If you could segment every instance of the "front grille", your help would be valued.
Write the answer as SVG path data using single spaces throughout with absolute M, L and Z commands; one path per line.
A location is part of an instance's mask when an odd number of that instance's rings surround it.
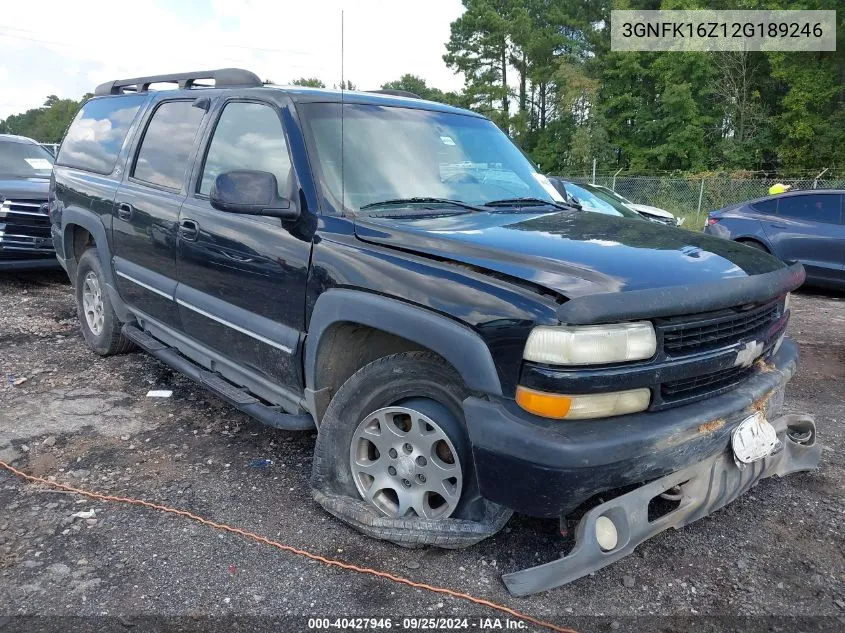
M 53 252 L 53 248 L 50 229 L 50 220 L 45 210 L 46 199 L 34 200 L 6 199 L 0 206 L 0 250 L 8 256 L 14 257 L 34 253 L 47 255 Z
M 737 385 L 754 373 L 755 367 L 735 367 L 689 378 L 665 383 L 661 387 L 661 396 L 666 403 L 674 401 L 713 395 Z
M 663 347 L 666 355 L 675 356 L 723 347 L 745 340 L 753 334 L 765 330 L 781 316 L 780 305 L 778 301 L 745 311 L 732 311 L 713 316 L 694 318 L 681 323 L 670 322 L 662 327 L 663 335 Z

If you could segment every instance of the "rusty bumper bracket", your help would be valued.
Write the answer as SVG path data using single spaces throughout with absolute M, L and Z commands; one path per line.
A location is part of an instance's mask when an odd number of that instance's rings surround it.
M 815 469 L 819 463 L 821 447 L 816 441 L 815 423 L 811 416 L 804 414 L 785 415 L 770 421 L 777 433 L 780 444 L 770 456 L 739 468 L 729 448 L 715 456 L 649 483 L 594 508 L 584 515 L 577 528 L 575 546 L 569 554 L 557 560 L 513 573 L 503 575 L 503 581 L 513 596 L 524 596 L 561 586 L 615 562 L 633 552 L 638 545 L 659 533 L 671 528 L 678 529 L 710 514 L 734 500 L 762 479 L 773 475 L 784 476 L 791 473 Z M 648 506 L 651 499 L 680 486 L 680 501 L 679 506 L 651 522 L 648 518 Z M 596 522 L 601 516 L 610 519 L 616 529 L 617 544 L 607 552 L 600 547 L 596 534 Z

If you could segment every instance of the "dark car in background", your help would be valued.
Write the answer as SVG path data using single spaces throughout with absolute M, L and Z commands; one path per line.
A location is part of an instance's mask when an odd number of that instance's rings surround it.
M 845 289 L 845 190 L 810 190 L 791 192 L 736 204 L 709 213 L 704 230 L 708 234 L 736 241 L 772 254 L 786 262 L 799 261 L 804 265 L 808 283 Z
M 47 202 L 50 177 L 54 161 L 54 156 L 32 139 L 15 135 L 0 134 L 0 270 L 53 268 L 58 266 L 51 237 Z
M 565 200 L 578 204 L 584 210 L 614 216 L 640 219 L 644 219 L 641 214 L 614 200 L 598 194 L 596 190 L 598 187 L 586 184 L 577 184 L 555 177 L 550 177 L 549 180 L 558 191 L 564 196 Z
M 610 188 L 598 185 L 592 185 L 587 188 L 601 198 L 606 200 L 615 202 L 635 211 L 650 221 L 673 226 L 680 226 L 684 222 L 683 218 L 678 219 L 672 214 L 665 210 L 655 206 L 636 203 L 629 200 Z
M 584 183 L 576 184 L 556 176 L 547 176 L 548 181 L 564 198 L 566 202 L 588 211 L 633 218 L 646 219 L 653 222 L 670 226 L 679 226 L 683 223 L 683 219 L 678 220 L 671 213 L 653 206 L 633 203 L 611 189 L 603 186 Z

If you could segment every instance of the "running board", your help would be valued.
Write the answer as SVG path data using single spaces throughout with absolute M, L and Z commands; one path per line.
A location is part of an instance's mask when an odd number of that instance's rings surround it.
M 207 371 L 180 354 L 176 349 L 166 345 L 133 325 L 125 324 L 122 329 L 123 335 L 154 357 L 180 373 L 185 375 L 210 391 L 234 407 L 268 426 L 286 430 L 315 430 L 314 421 L 310 414 L 293 414 L 283 413 L 279 409 L 265 404 L 245 390 L 226 380 L 217 374 Z

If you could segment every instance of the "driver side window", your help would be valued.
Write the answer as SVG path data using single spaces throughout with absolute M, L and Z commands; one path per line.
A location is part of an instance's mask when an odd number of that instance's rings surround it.
M 276 176 L 280 196 L 286 196 L 291 174 L 291 163 L 281 122 L 275 109 L 265 104 L 241 102 L 230 102 L 222 111 L 208 149 L 198 190 L 199 194 L 208 195 L 218 174 L 235 170 L 253 170 L 269 172 Z

